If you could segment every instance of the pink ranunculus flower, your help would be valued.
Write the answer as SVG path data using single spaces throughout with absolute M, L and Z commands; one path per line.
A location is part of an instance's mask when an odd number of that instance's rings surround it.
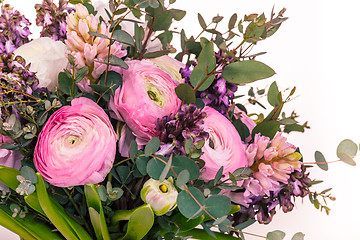
M 6 149 L 0 148 L 0 165 L 3 166 L 13 168 L 19 170 L 20 170 L 21 166 L 21 161 L 23 158 L 23 157 L 19 151 L 10 150 Z M 0 135 L 0 145 L 4 144 L 8 144 L 13 142 L 9 137 L 2 135 Z M 0 191 L 3 190 L 8 190 L 8 186 L 7 188 L 3 183 L 0 182 Z
M 116 152 L 116 148 L 117 136 L 111 124 L 108 116 L 103 109 L 90 99 L 82 97 L 71 100 L 71 106 L 65 106 L 56 111 L 45 124 L 39 135 L 34 154 L 34 159 L 35 167 L 45 180 L 53 185 L 61 187 L 67 187 L 92 183 L 96 184 L 104 180 L 112 167 Z
M 230 121 L 224 116 L 214 109 L 210 107 L 205 107 L 204 110 L 207 114 L 207 118 L 204 119 L 204 130 L 209 133 L 209 137 L 202 149 L 204 153 L 201 158 L 205 161 L 205 173 L 203 173 L 202 178 L 206 180 L 213 179 L 220 168 L 224 166 L 223 172 L 227 178 L 229 172 L 233 172 L 237 169 L 243 167 L 247 167 L 248 165 L 247 157 L 245 151 L 245 145 L 242 143 L 241 138 L 237 131 Z
M 144 144 L 153 137 L 160 135 L 156 127 L 157 119 L 177 112 L 181 104 L 181 100 L 177 96 L 175 92 L 175 87 L 179 84 L 166 73 L 151 62 L 147 60 L 133 60 L 127 62 L 129 68 L 126 70 L 122 70 L 123 82 L 122 87 L 117 89 L 108 106 L 114 111 L 117 119 L 124 121 L 136 137 L 139 144 Z

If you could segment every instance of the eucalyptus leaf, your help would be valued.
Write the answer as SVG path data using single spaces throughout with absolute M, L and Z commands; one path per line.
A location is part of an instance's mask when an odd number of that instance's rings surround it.
M 226 66 L 223 70 L 222 76 L 226 81 L 237 84 L 248 83 L 263 79 L 268 78 L 274 75 L 276 73 L 273 69 L 261 62 L 253 60 L 245 60 L 247 61 L 235 62 L 230 64 Z
M 178 176 L 176 180 L 176 183 L 177 187 L 182 188 L 184 184 L 185 184 L 189 181 L 190 177 L 190 174 L 188 170 L 186 169 L 185 169 L 181 171 Z
M 187 104 L 195 103 L 195 99 L 196 99 L 194 90 L 193 89 L 190 85 L 186 84 L 180 84 L 175 88 L 175 92 L 179 99 L 183 101 Z
M 342 161 L 347 164 L 352 166 L 356 166 L 356 163 L 350 155 L 346 153 L 342 152 L 338 154 L 339 157 L 341 161 Z
M 205 208 L 208 213 L 213 217 L 215 218 L 219 218 L 227 215 L 228 213 L 231 209 L 231 203 L 230 198 L 224 195 L 213 195 L 211 196 L 205 200 Z
M 337 148 L 337 155 L 340 159 L 340 153 L 345 153 L 351 156 L 355 156 L 357 154 L 358 148 L 357 144 L 355 144 L 352 140 L 348 139 L 344 139 L 346 140 L 341 141 Z
M 198 19 L 200 26 L 204 29 L 206 29 L 207 26 L 205 21 L 201 14 L 199 12 L 198 15 Z
M 305 234 L 301 233 L 302 232 L 298 232 L 290 239 L 293 240 L 304 240 Z
M 252 138 L 254 138 L 255 134 L 260 133 L 261 133 L 261 135 L 269 137 L 271 139 L 273 138 L 278 131 L 280 126 L 280 123 L 277 121 L 264 121 L 260 123 L 252 130 Z
M 148 157 L 152 154 L 153 154 L 158 150 L 160 146 L 160 142 L 159 138 L 155 137 L 154 137 L 146 144 L 145 149 L 145 156 Z
M 113 37 L 114 40 L 118 42 L 133 46 L 135 46 L 135 43 L 133 38 L 130 34 L 125 31 L 121 30 L 115 30 L 112 37 Z
M 325 171 L 329 170 L 328 169 L 328 165 L 324 156 L 320 151 L 316 151 L 315 154 L 315 160 L 319 168 L 320 168 Z
M 178 208 L 182 215 L 189 219 L 194 219 L 200 216 L 203 212 L 202 207 L 204 206 L 205 200 L 204 196 L 203 195 L 199 189 L 192 187 L 188 188 L 190 189 L 184 190 L 178 194 L 177 201 Z
M 270 105 L 273 105 L 271 106 L 276 107 L 278 105 L 280 105 L 282 100 L 280 96 L 281 96 L 281 94 L 278 89 L 278 87 L 275 81 L 270 85 L 268 92 L 267 99 Z
M 267 237 L 267 240 L 280 240 L 284 239 L 285 235 L 285 233 L 281 231 L 277 230 L 274 231 L 270 232 L 269 232 L 266 237 Z

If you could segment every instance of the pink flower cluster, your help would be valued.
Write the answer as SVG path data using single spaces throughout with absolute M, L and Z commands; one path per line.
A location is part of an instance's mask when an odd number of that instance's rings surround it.
M 106 65 L 100 62 L 104 62 L 108 55 L 108 51 L 110 40 L 103 38 L 94 36 L 89 34 L 89 31 L 95 32 L 106 36 L 110 37 L 109 27 L 104 22 L 100 23 L 98 19 L 93 15 L 89 13 L 85 6 L 79 4 L 75 5 L 76 12 L 68 15 L 66 20 L 67 24 L 66 31 L 67 29 L 67 39 L 65 42 L 70 51 L 70 54 L 74 57 L 79 68 L 87 66 L 91 69 L 91 75 L 88 75 L 86 79 L 79 83 L 79 87 L 84 91 L 90 92 L 92 90 L 88 86 L 91 81 L 91 78 L 97 80 L 106 69 Z M 120 43 L 116 42 L 110 46 L 110 54 L 120 58 L 127 55 L 127 50 L 121 50 L 122 46 Z
M 290 174 L 296 170 L 301 171 L 301 166 L 302 164 L 300 160 L 302 157 L 300 153 L 296 152 L 296 147 L 285 140 L 288 140 L 279 133 L 271 140 L 267 137 L 259 135 L 261 134 L 256 134 L 254 138 L 254 142 L 247 147 L 246 154 L 250 168 L 253 170 L 253 177 L 242 182 L 242 186 L 246 189 L 244 193 L 229 193 L 229 195 L 235 203 L 236 202 L 245 205 L 251 201 L 250 197 L 265 195 L 270 196 L 270 191 L 277 191 L 280 187 L 280 183 L 287 183 L 290 177 Z

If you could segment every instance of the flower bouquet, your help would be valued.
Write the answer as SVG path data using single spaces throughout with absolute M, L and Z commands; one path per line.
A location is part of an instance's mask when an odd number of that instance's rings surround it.
M 88 0 L 59 0 L 58 5 L 50 0 L 35 5 L 36 23 L 42 29 L 40 38 L 30 40 L 29 21 L 9 5 L 2 3 L 0 21 L 0 75 L 1 116 L 0 177 L 1 184 L 0 224 L 19 235 L 23 239 L 244 239 L 248 232 L 243 230 L 255 222 L 270 223 L 278 208 L 287 213 L 293 209 L 295 199 L 308 196 L 315 207 L 329 213 L 326 200 L 334 200 L 328 189 L 320 192 L 311 191 L 311 187 L 320 182 L 310 179 L 308 169 L 312 165 L 304 163 L 299 148 L 288 142 L 285 135 L 294 131 L 303 132 L 308 127 L 307 123 L 299 124 L 297 113 L 285 114 L 282 107 L 294 97 L 295 89 L 280 91 L 275 81 L 267 88 L 255 89 L 247 84 L 274 76 L 275 70 L 258 60 L 263 53 L 250 54 L 250 50 L 259 42 L 271 37 L 286 19 L 284 9 L 267 17 L 263 14 L 249 14 L 238 20 L 237 14 L 232 15 L 227 22 L 227 30 L 219 30 L 225 18 L 217 15 L 209 21 L 197 15 L 202 31 L 198 36 L 187 36 L 184 29 L 180 31 L 172 27 L 173 21 L 180 21 L 187 12 L 172 7 L 176 0 L 112 0 L 94 5 Z M 359 148 L 350 140 L 345 140 L 338 146 L 338 155 L 341 160 L 354 165 L 353 157 Z M 270 240 L 284 239 L 285 232 L 276 230 L 263 237 Z M 326 171 L 328 166 L 322 153 L 315 152 L 316 163 Z M 263 113 L 250 111 L 251 105 L 258 105 L 264 109 Z M 300 231 L 293 236 L 293 240 L 305 239 Z M 173 38 L 179 42 L 180 51 L 171 45 Z

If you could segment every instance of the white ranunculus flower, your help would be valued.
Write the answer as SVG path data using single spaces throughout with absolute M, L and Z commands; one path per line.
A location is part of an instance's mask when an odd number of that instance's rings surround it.
M 35 72 L 37 77 L 39 81 L 39 87 L 45 87 L 51 91 L 53 91 L 58 84 L 58 74 L 66 68 L 68 63 L 68 60 L 66 56 L 67 47 L 63 42 L 59 41 L 54 41 L 53 39 L 46 37 L 41 37 L 23 45 L 14 51 L 15 55 L 19 55 L 23 57 L 28 65 L 31 62 L 30 71 Z

